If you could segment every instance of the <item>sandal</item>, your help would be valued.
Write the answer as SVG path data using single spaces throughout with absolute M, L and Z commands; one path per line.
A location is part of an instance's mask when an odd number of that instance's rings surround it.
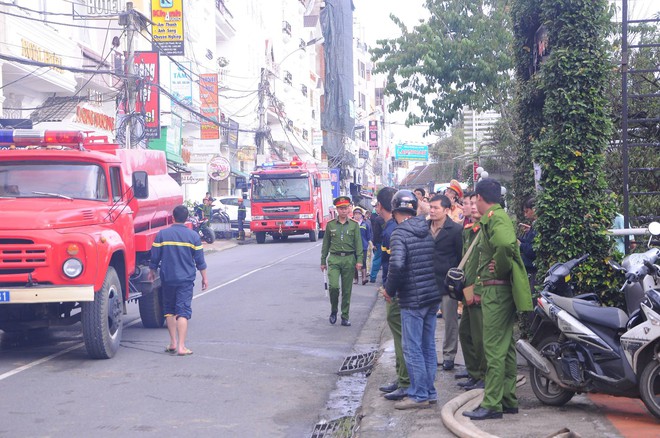
M 192 353 L 194 352 L 188 349 L 186 349 L 183 353 L 179 353 L 176 355 L 181 356 L 186 356 L 194 354 Z
M 174 348 L 170 348 L 169 346 L 164 349 L 165 354 L 166 353 L 171 353 L 169 354 L 176 353 L 177 349 L 176 347 Z

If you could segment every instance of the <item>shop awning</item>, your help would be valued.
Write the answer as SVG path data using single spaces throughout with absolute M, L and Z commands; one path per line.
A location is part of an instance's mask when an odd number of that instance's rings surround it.
M 238 170 L 236 170 L 232 169 L 230 173 L 234 175 L 235 176 L 242 177 L 246 178 L 246 181 L 249 177 L 249 174 L 245 172 Z

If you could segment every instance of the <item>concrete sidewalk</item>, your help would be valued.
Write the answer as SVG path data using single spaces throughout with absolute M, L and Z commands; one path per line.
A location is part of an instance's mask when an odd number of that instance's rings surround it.
M 475 390 L 469 395 L 456 385 L 455 373 L 464 369 L 460 346 L 456 361 L 457 367 L 452 371 L 446 372 L 439 367 L 436 380 L 439 402 L 428 409 L 401 411 L 394 409 L 394 402 L 386 400 L 378 387 L 395 379 L 394 350 L 391 334 L 385 320 L 385 303 L 379 300 L 371 315 L 367 324 L 379 324 L 382 335 L 380 348 L 382 352 L 369 377 L 363 398 L 361 412 L 363 416 L 357 435 L 362 438 L 404 437 L 419 438 L 451 437 L 455 435 L 442 423 L 441 410 L 445 404 L 461 396 L 468 399 L 472 396 L 481 397 L 482 390 Z M 457 436 L 472 437 L 496 436 L 501 437 L 528 437 L 541 438 L 553 436 L 565 428 L 584 437 L 617 437 L 621 436 L 604 415 L 585 395 L 576 395 L 565 407 L 552 407 L 541 404 L 534 395 L 529 384 L 525 381 L 517 390 L 520 406 L 520 413 L 515 415 L 506 415 L 501 420 L 471 421 L 461 415 L 462 409 L 458 410 L 455 421 L 481 429 Z M 438 357 L 441 358 L 441 349 L 444 332 L 444 322 L 439 318 L 436 334 L 436 344 L 439 348 Z M 526 365 L 519 365 L 519 375 L 528 379 L 529 371 Z
M 234 248 L 234 247 L 238 246 L 236 239 L 217 239 L 211 244 L 202 241 L 205 254 L 222 251 L 228 249 Z

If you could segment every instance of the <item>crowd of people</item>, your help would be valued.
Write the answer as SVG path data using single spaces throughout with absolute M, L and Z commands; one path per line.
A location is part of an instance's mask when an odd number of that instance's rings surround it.
M 386 319 L 394 340 L 396 380 L 379 387 L 386 399 L 395 401 L 395 409 L 428 408 L 439 400 L 434 378 L 439 367 L 446 371 L 452 370 L 460 341 L 466 365 L 466 371 L 455 375 L 465 389 L 484 388 L 484 399 L 478 408 L 463 414 L 474 420 L 493 419 L 518 412 L 518 403 L 515 392 L 516 368 L 513 332 L 516 312 L 532 311 L 531 288 L 534 284 L 533 222 L 535 218 L 533 199 L 525 203 L 525 215 L 529 222 L 520 234 L 501 205 L 501 186 L 494 178 L 482 178 L 473 192 L 465 192 L 459 183 L 453 179 L 445 192 L 428 194 L 424 189 L 402 190 L 386 187 L 378 191 L 374 211 L 370 214 L 359 208 L 352 209 L 353 219 L 349 218 L 350 198 L 341 196 L 334 201 L 339 216 L 327 225 L 321 253 L 321 270 L 328 270 L 331 309 L 329 323 L 336 324 L 340 292 L 342 325 L 350 327 L 349 316 L 351 288 L 358 272 L 362 273 L 362 284 L 376 283 L 378 272 L 382 271 L 382 286 L 379 290 L 386 302 Z M 461 301 L 446 283 L 448 272 L 457 268 L 464 272 L 463 295 Z M 440 361 L 435 341 L 437 317 L 444 318 L 444 334 Z M 368 263 L 367 253 L 373 253 L 372 262 Z

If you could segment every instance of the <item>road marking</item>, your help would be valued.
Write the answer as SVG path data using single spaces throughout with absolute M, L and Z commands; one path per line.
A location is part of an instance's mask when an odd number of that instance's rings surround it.
M 0 381 L 4 380 L 15 375 L 63 355 L 73 350 L 83 347 L 85 343 L 81 342 L 74 345 L 61 351 L 37 360 L 2 374 L 0 374 Z M 252 270 L 233 279 L 194 296 L 193 299 L 195 299 L 217 290 L 233 283 L 262 270 L 269 268 L 289 259 L 309 251 L 316 248 L 319 244 L 312 246 L 312 247 L 285 257 L 274 262 Z M 138 317 L 136 320 L 124 325 L 124 329 L 130 327 L 141 321 Z
M 81 347 L 84 346 L 84 343 L 79 343 L 62 351 L 32 362 L 0 375 L 0 381 L 8 378 L 14 375 L 27 370 L 55 358 Z
M 274 262 L 252 270 L 235 278 L 224 283 L 207 290 L 194 296 L 193 299 L 195 299 L 217 290 L 233 283 L 262 270 L 269 268 L 289 259 L 314 249 L 320 245 L 318 243 L 310 248 L 298 252 L 278 260 Z

